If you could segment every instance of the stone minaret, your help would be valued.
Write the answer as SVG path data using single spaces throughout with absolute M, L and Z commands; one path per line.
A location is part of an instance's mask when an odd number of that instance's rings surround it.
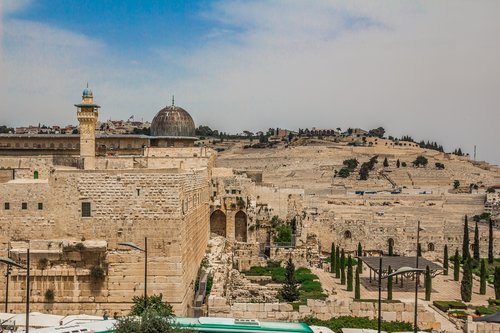
M 80 155 L 84 161 L 84 169 L 89 170 L 95 169 L 96 165 L 96 149 L 95 134 L 99 105 L 94 104 L 92 91 L 89 89 L 87 83 L 87 87 L 83 91 L 81 104 L 74 104 L 77 108 L 77 118 L 79 122 L 80 142 Z

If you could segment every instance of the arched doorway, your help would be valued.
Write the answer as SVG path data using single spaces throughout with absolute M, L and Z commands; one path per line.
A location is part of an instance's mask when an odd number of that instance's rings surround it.
M 226 215 L 220 210 L 216 210 L 211 214 L 210 221 L 210 232 L 221 236 L 226 237 Z
M 242 211 L 238 211 L 235 216 L 235 237 L 236 241 L 245 242 L 247 242 L 247 215 Z

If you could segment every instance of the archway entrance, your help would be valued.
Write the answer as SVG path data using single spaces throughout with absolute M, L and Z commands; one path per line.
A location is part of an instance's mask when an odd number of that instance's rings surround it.
M 210 232 L 222 236 L 226 237 L 226 215 L 220 210 L 216 210 L 211 214 L 210 221 Z
M 235 216 L 235 237 L 236 241 L 245 242 L 247 242 L 247 215 L 242 211 L 238 211 Z

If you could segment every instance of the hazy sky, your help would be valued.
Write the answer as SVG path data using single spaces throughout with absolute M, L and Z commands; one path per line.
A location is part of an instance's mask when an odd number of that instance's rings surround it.
M 31 124 L 76 124 L 74 104 L 80 101 L 82 89 L 88 81 L 101 107 L 100 119 L 126 119 L 131 116 L 151 120 L 159 109 L 170 103 L 171 95 L 175 93 L 176 103 L 190 112 L 196 123 L 231 132 L 279 127 L 288 128 L 384 127 L 392 136 L 411 135 L 416 139 L 435 140 L 449 150 L 459 147 L 472 154 L 474 144 L 478 146 L 478 158 L 500 164 L 500 1 L 376 1 L 372 0 L 360 1 L 134 1 L 0 0 L 0 124 L 15 126 Z

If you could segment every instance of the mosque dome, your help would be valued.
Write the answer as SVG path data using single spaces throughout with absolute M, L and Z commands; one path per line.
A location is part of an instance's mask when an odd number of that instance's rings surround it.
M 159 111 L 153 119 L 151 125 L 151 136 L 174 136 L 195 137 L 195 125 L 193 119 L 187 111 L 180 107 L 176 106 L 172 102 L 172 105 L 166 107 Z
M 88 88 L 88 84 L 87 87 L 83 90 L 82 97 L 93 97 L 92 89 Z

